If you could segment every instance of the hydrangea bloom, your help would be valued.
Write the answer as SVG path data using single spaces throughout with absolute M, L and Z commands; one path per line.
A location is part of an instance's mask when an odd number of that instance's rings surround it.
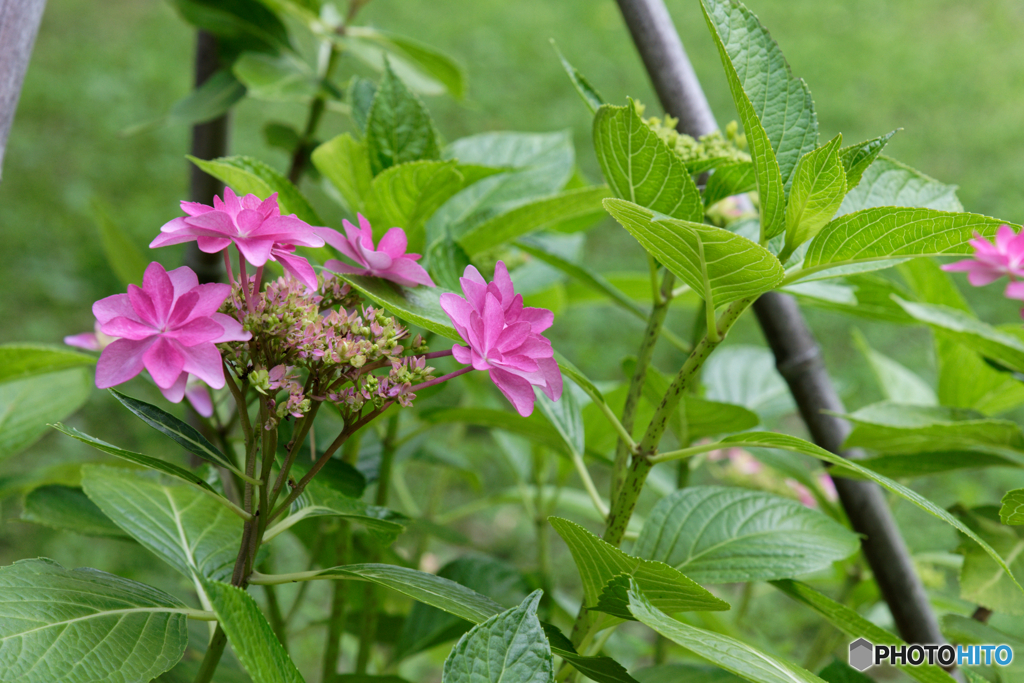
M 522 295 L 516 294 L 506 266 L 500 260 L 495 267 L 494 282 L 487 283 L 474 266 L 468 266 L 460 280 L 465 298 L 449 292 L 441 295 L 440 304 L 468 346 L 453 345 L 452 352 L 457 361 L 471 365 L 478 370 L 488 370 L 492 380 L 521 415 L 527 416 L 532 413 L 535 398 L 533 387 L 538 387 L 553 401 L 559 400 L 562 392 L 562 378 L 549 341 L 540 334 L 553 324 L 553 313 L 547 309 L 524 308 Z
M 223 284 L 198 284 L 198 278 L 190 268 L 183 267 L 167 272 L 159 263 L 151 263 L 145 272 L 143 286 L 130 285 L 128 293 L 111 296 L 96 302 L 92 307 L 101 333 L 117 339 L 104 348 L 97 364 L 96 386 L 106 388 L 128 381 L 146 368 L 167 399 L 179 403 L 186 391 L 186 386 L 190 373 L 215 389 L 225 385 L 221 356 L 215 343 L 246 340 L 251 337 L 234 318 L 216 311 L 230 294 L 230 286 Z
M 330 245 L 362 267 L 355 267 L 336 260 L 328 260 L 324 266 L 333 272 L 372 276 L 387 279 L 401 285 L 410 287 L 418 285 L 435 286 L 427 271 L 415 262 L 420 258 L 419 254 L 407 253 L 407 236 L 402 228 L 391 228 L 374 248 L 371 224 L 360 214 L 358 218 L 360 225 L 359 230 L 347 220 L 343 221 L 345 235 L 331 228 L 315 228 L 316 233 Z
M 269 260 L 278 260 L 283 267 L 308 285 L 315 287 L 315 276 L 307 261 L 293 255 L 295 246 L 322 247 L 325 241 L 315 233 L 312 227 L 294 215 L 281 216 L 276 192 L 263 201 L 251 193 L 240 198 L 229 188 L 225 188 L 223 201 L 215 195 L 212 207 L 200 203 L 181 201 L 181 208 L 188 216 L 175 218 L 161 227 L 161 233 L 149 246 L 153 248 L 196 240 L 200 250 L 207 253 L 217 253 L 234 243 L 246 261 L 256 266 L 262 266 Z
M 943 271 L 967 271 L 969 282 L 975 286 L 983 286 L 991 283 L 1006 275 L 1012 280 L 1024 277 L 1024 231 L 1016 235 L 1011 227 L 1002 224 L 997 232 L 994 244 L 976 232 L 975 238 L 969 242 L 975 250 L 974 257 L 942 266 Z M 1008 288 L 1007 296 L 1012 296 Z

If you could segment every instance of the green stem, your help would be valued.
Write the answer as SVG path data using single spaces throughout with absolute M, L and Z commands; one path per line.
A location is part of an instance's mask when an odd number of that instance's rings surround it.
M 225 649 L 227 642 L 227 637 L 222 627 L 218 624 L 211 638 L 206 653 L 195 678 L 193 683 L 210 683 Z
M 291 468 L 312 426 L 317 413 L 322 403 L 314 402 L 309 411 L 296 427 L 288 454 L 276 479 L 270 495 L 268 509 L 272 509 L 286 481 Z
M 268 620 L 274 633 L 283 646 L 287 649 L 287 627 L 285 618 L 281 609 L 275 586 L 268 585 L 263 587 L 268 609 Z M 264 568 L 270 571 L 269 561 L 264 563 Z
M 341 639 L 343 635 L 346 618 L 346 612 L 348 585 L 348 581 L 337 581 L 332 584 L 331 608 L 322 665 L 322 681 L 327 683 L 335 676 L 340 652 Z M 348 520 L 342 520 L 337 532 L 331 534 L 335 544 L 334 565 L 344 565 L 349 563 L 349 548 L 351 532 Z

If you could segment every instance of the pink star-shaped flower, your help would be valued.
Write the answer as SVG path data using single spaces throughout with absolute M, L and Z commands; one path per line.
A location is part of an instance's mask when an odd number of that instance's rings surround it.
M 1008 225 L 1003 225 L 998 229 L 994 243 L 977 233 L 970 243 L 975 250 L 974 257 L 942 266 L 942 270 L 955 272 L 962 271 L 968 273 L 968 280 L 974 286 L 985 286 L 1004 276 L 1008 276 L 1012 280 L 1024 277 L 1024 231 L 1018 235 Z
M 216 312 L 230 294 L 230 286 L 225 284 L 200 284 L 194 272 L 185 266 L 168 272 L 155 261 L 146 269 L 142 288 L 130 284 L 128 293 L 111 296 L 96 302 L 92 307 L 102 334 L 118 338 L 103 349 L 97 365 L 96 384 L 98 388 L 108 388 L 127 381 L 146 369 L 169 401 L 181 402 L 190 374 L 216 389 L 222 388 L 225 383 L 220 353 L 214 344 L 229 341 L 243 341 L 252 338 L 233 317 Z
M 408 287 L 419 285 L 436 286 L 427 271 L 415 261 L 421 258 L 420 254 L 407 253 L 407 236 L 402 228 L 390 228 L 374 248 L 371 224 L 360 214 L 358 218 L 360 225 L 359 230 L 347 220 L 342 221 L 346 235 L 329 228 L 314 228 L 315 232 L 334 248 L 361 266 L 355 267 L 336 260 L 326 261 L 325 268 L 334 272 L 380 277 Z
M 256 266 L 262 266 L 269 260 L 278 260 L 283 268 L 311 287 L 316 288 L 316 277 L 307 261 L 293 255 L 295 246 L 322 247 L 325 241 L 315 233 L 312 227 L 294 215 L 281 216 L 276 192 L 263 201 L 251 193 L 240 198 L 229 188 L 225 188 L 223 201 L 218 197 L 214 197 L 212 207 L 199 203 L 181 201 L 181 208 L 188 216 L 175 218 L 161 227 L 161 233 L 149 246 L 154 248 L 196 240 L 200 250 L 207 253 L 217 253 L 234 243 L 246 260 Z
M 441 294 L 440 304 L 468 346 L 454 345 L 452 351 L 455 359 L 478 370 L 488 370 L 490 378 L 523 417 L 532 414 L 535 397 L 533 386 L 539 387 L 552 401 L 558 401 L 562 392 L 562 378 L 549 341 L 540 334 L 553 324 L 553 313 L 547 309 L 524 308 L 522 296 L 515 293 L 506 265 L 499 260 L 495 269 L 494 282 L 487 283 L 474 266 L 468 266 L 460 280 L 465 298 L 452 293 Z

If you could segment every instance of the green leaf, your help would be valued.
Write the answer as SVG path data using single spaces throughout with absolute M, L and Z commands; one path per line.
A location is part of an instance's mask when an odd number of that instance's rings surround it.
M 853 668 L 848 664 L 837 659 L 833 659 L 832 663 L 827 666 L 818 672 L 818 676 L 829 683 L 872 683 L 873 679 L 869 677 Z
M 185 605 L 172 596 L 145 585 L 93 569 L 68 570 L 49 559 L 21 560 L 0 570 L 0 659 L 5 680 L 27 683 L 83 683 L 95 681 L 147 681 L 170 669 L 182 657 L 188 641 Z
M 971 252 L 970 241 L 976 233 L 992 237 L 1004 221 L 975 214 L 885 206 L 867 209 L 841 216 L 826 225 L 810 243 L 802 268 L 796 276 L 801 277 L 829 268 L 874 263 L 874 269 L 888 267 L 885 261 L 900 257 L 939 256 L 945 254 L 965 254 Z
M 795 665 L 776 658 L 732 637 L 697 628 L 671 618 L 652 604 L 635 580 L 631 580 L 631 585 L 627 594 L 629 610 L 635 618 L 663 636 L 728 671 L 753 683 L 820 683 L 821 679 Z
M 602 105 L 606 104 L 605 100 L 581 73 L 566 59 L 552 39 L 551 43 L 557 54 L 564 70 L 578 93 L 591 112 L 595 113 Z
M 538 590 L 529 596 L 518 606 L 493 617 L 470 630 L 457 644 L 445 661 L 441 683 L 500 683 L 504 681 L 519 683 L 553 683 L 554 677 L 551 649 L 536 613 L 542 592 Z
M 383 507 L 368 504 L 356 499 L 334 494 L 331 490 L 314 480 L 300 496 L 293 503 L 288 515 L 275 525 L 267 530 L 264 538 L 267 542 L 304 519 L 322 517 L 340 517 L 360 523 L 365 527 L 383 544 L 390 545 L 405 529 L 405 525 L 410 521 L 405 516 Z
M 637 556 L 666 563 L 701 583 L 726 583 L 744 581 L 760 581 L 797 576 L 827 568 L 834 562 L 848 557 L 859 549 L 859 542 L 855 534 L 821 512 L 805 507 L 797 501 L 763 492 L 718 486 L 696 486 L 676 491 L 660 500 L 648 516 L 633 551 Z
M 58 431 L 89 445 L 99 450 L 142 466 L 151 469 L 167 474 L 206 491 L 211 495 L 220 497 L 218 493 L 201 477 L 195 473 L 173 464 L 156 458 L 122 449 L 84 433 L 74 428 L 65 426 L 61 423 L 57 423 L 52 426 Z
M 107 517 L 86 495 L 81 488 L 62 485 L 53 484 L 39 487 L 30 492 L 25 499 L 20 519 L 54 528 L 92 536 L 126 538 L 126 534 Z
M 561 222 L 601 211 L 601 201 L 610 195 L 606 185 L 568 190 L 555 195 L 531 201 L 476 225 L 458 237 L 457 241 L 470 257 L 499 246 L 533 232 L 552 227 Z
M 936 406 L 938 402 L 935 392 L 924 380 L 904 366 L 870 347 L 865 337 L 860 331 L 855 329 L 853 336 L 856 345 L 867 359 L 877 383 L 886 399 L 896 404 L 930 406 Z
M 1004 643 L 1011 646 L 1015 652 L 1019 649 L 1024 650 L 1024 640 L 1014 636 L 994 627 L 974 619 L 954 614 L 947 614 L 942 616 L 940 621 L 943 634 L 953 642 L 967 644 L 979 644 Z M 1018 661 L 1011 664 L 1011 666 L 1018 667 L 1022 664 Z
M 203 587 L 209 596 L 220 623 L 243 666 L 255 683 L 304 683 L 302 677 L 252 597 L 243 590 L 218 581 L 203 581 Z
M 845 171 L 848 191 L 851 191 L 859 185 L 866 170 L 872 165 L 887 143 L 898 130 L 894 130 L 889 133 L 861 143 L 848 146 L 838 151 Z
M 410 683 L 405 679 L 391 675 L 346 674 L 336 674 L 334 678 L 329 679 L 329 683 Z
M 72 368 L 95 365 L 96 357 L 68 349 L 64 347 L 39 344 L 14 343 L 0 345 L 0 383 L 26 378 L 35 375 L 50 373 Z
M 239 195 L 253 193 L 264 200 L 276 191 L 282 215 L 294 214 L 300 219 L 313 226 L 324 225 L 321 220 L 307 200 L 289 180 L 275 170 L 258 160 L 247 156 L 233 156 L 207 161 L 188 156 L 187 158 L 204 171 L 230 186 Z
M 420 419 L 431 424 L 438 424 L 458 422 L 493 429 L 500 429 L 514 434 L 518 434 L 559 451 L 566 451 L 567 444 L 557 429 L 538 413 L 525 418 L 509 411 L 486 408 L 455 408 L 435 407 L 422 410 L 419 415 Z
M 687 664 L 661 664 L 637 670 L 633 674 L 639 683 L 738 683 L 741 679 L 724 670 L 703 665 Z
M 833 600 L 805 584 L 789 580 L 771 581 L 773 586 L 792 598 L 810 607 L 836 627 L 853 638 L 865 638 L 875 645 L 904 645 L 904 641 L 866 619 L 850 608 Z M 948 683 L 950 677 L 940 666 L 924 664 L 919 666 L 897 665 L 905 674 L 923 683 Z
M 705 398 L 723 403 L 741 405 L 760 414 L 778 414 L 792 409 L 792 402 L 788 387 L 781 375 L 776 371 L 774 354 L 765 347 L 742 345 L 731 345 L 716 350 L 705 365 L 702 372 L 702 382 L 706 388 Z
M 226 45 L 271 52 L 291 48 L 287 29 L 276 14 L 258 0 L 232 0 L 228 2 L 221 0 L 170 0 L 177 10 L 187 22 L 199 29 L 208 31 L 221 39 Z
M 592 609 L 599 606 L 599 601 L 606 585 L 619 575 L 627 575 L 643 586 L 652 601 L 667 612 L 728 610 L 730 605 L 716 597 L 695 582 L 663 562 L 633 557 L 590 533 L 582 527 L 570 521 L 555 517 L 549 517 L 549 521 L 568 546 L 581 576 L 585 598 L 584 606 Z
M 597 110 L 593 125 L 594 148 L 606 179 L 615 196 L 665 215 L 689 221 L 700 222 L 703 218 L 703 207 L 698 189 L 687 171 L 681 158 L 639 116 L 631 99 L 626 106 L 603 105 Z
M 553 402 L 544 395 L 539 389 L 535 388 L 536 404 L 547 419 L 555 429 L 570 453 L 581 455 L 586 451 L 584 428 L 580 406 L 571 388 L 563 392 L 558 402 Z
M 392 227 L 402 227 L 408 236 L 408 252 L 419 253 L 423 251 L 425 244 L 425 223 L 433 213 L 464 186 L 464 181 L 454 161 L 414 161 L 391 166 L 373 178 L 365 198 L 365 212 L 374 225 L 374 238 L 376 242 Z
M 438 576 L 455 582 L 505 604 L 520 602 L 528 592 L 527 582 L 515 567 L 497 558 L 476 554 L 472 554 L 454 559 L 439 570 Z M 443 642 L 460 637 L 472 626 L 469 622 L 430 605 L 418 602 L 412 605 L 396 644 L 395 659 L 399 660 Z
M 709 207 L 730 196 L 750 192 L 758 188 L 754 166 L 751 162 L 738 162 L 718 165 L 709 177 L 703 197 L 705 207 Z
M 791 253 L 799 246 L 816 235 L 832 219 L 844 198 L 847 186 L 844 167 L 840 159 L 839 149 L 842 139 L 841 133 L 828 143 L 804 156 L 797 165 L 786 208 L 786 230 L 785 251 Z
M 869 208 L 887 206 L 916 207 L 956 212 L 964 210 L 956 196 L 956 186 L 944 184 L 912 168 L 885 156 L 880 156 L 863 172 L 861 182 L 847 194 L 839 210 L 839 216 Z
M 940 331 L 953 340 L 965 344 L 983 356 L 990 358 L 1011 369 L 1020 372 L 1024 371 L 1024 342 L 1019 338 L 988 325 L 969 314 L 957 309 L 939 305 L 914 303 L 895 297 L 895 301 L 914 319 Z
M 106 205 L 97 198 L 93 199 L 92 208 L 100 235 L 102 245 L 107 262 L 111 269 L 123 285 L 135 284 L 141 286 L 148 262 L 131 239 L 126 231 L 110 217 Z
M 1003 524 L 1010 525 L 1020 525 L 1024 524 L 1024 489 L 1014 489 L 1006 493 L 1001 500 L 1000 518 Z
M 367 119 L 372 102 L 377 90 L 376 83 L 366 78 L 355 76 L 350 82 L 347 92 L 347 99 L 350 105 L 352 117 L 361 135 L 365 136 Z
M 256 99 L 274 102 L 289 102 L 308 103 L 321 92 L 321 80 L 307 63 L 292 54 L 271 55 L 253 52 L 245 52 L 235 61 L 232 67 L 233 74 L 243 86 L 243 93 L 247 91 L 249 96 Z
M 799 438 L 788 435 L 769 432 L 748 432 L 723 439 L 720 444 L 743 444 L 748 447 L 775 448 L 789 450 L 811 456 L 834 465 L 833 476 L 843 476 L 843 470 L 851 471 L 878 484 L 936 518 L 945 522 L 978 543 L 1014 581 L 1018 588 L 1023 592 L 1003 558 L 982 539 L 948 512 L 909 488 L 862 466 L 854 461 L 845 459 Z
M 425 266 L 437 285 L 451 291 L 458 291 L 461 287 L 459 280 L 463 276 L 466 267 L 470 265 L 470 259 L 463 249 L 452 239 L 446 237 L 433 241 L 428 249 Z
M 441 308 L 439 301 L 440 295 L 446 291 L 438 288 L 419 287 L 407 288 L 383 279 L 364 276 L 338 274 L 338 277 L 346 281 L 356 290 L 406 323 L 413 324 L 452 340 L 462 341 L 461 337 L 451 324 L 451 320 Z
M 92 392 L 92 374 L 84 368 L 72 368 L 33 376 L 27 372 L 21 373 L 21 378 L 0 382 L 0 460 L 9 457 L 35 443 L 47 430 L 47 424 L 67 418 L 85 403 Z
M 604 204 L 609 213 L 632 234 L 651 255 L 697 292 L 704 292 L 703 272 L 705 263 L 715 306 L 721 305 L 738 299 L 755 296 L 776 286 L 784 277 L 784 270 L 778 259 L 767 250 L 753 242 L 727 230 L 708 225 L 671 219 L 656 219 L 651 211 L 619 199 L 605 199 Z M 702 245 L 705 261 L 701 261 L 698 239 Z
M 622 665 L 609 657 L 603 656 L 583 656 L 578 654 L 571 641 L 555 627 L 550 624 L 542 622 L 542 626 L 548 639 L 552 654 L 557 655 L 570 664 L 579 672 L 596 683 L 639 683 L 625 669 Z
M 373 176 L 369 163 L 369 158 L 365 143 L 356 141 L 348 132 L 318 146 L 311 154 L 312 162 L 319 172 L 332 183 L 342 196 L 351 215 L 361 211 L 364 201 L 370 191 Z
M 234 463 L 194 428 L 158 407 L 140 400 L 125 395 L 114 389 L 107 390 L 124 406 L 147 424 L 171 439 L 188 451 L 203 459 L 226 468 L 237 473 L 238 469 Z M 77 438 L 76 434 L 68 434 Z M 113 452 L 120 457 L 126 457 Z
M 426 108 L 416 95 L 412 93 L 396 75 L 390 66 L 386 64 L 383 78 L 378 88 L 368 115 L 366 134 L 366 141 L 372 173 L 376 176 L 389 167 L 406 162 L 440 158 L 440 149 L 434 125 Z
M 762 243 L 785 230 L 785 189 L 792 169 L 803 154 L 817 145 L 817 125 L 809 92 L 803 82 L 792 79 L 788 66 L 777 45 L 753 14 L 739 3 L 702 0 L 702 10 L 719 52 L 750 149 L 760 201 L 760 233 Z M 793 126 L 795 134 L 784 150 L 778 149 L 787 123 Z M 771 135 L 767 129 L 769 120 L 784 127 L 773 125 Z M 788 107 L 791 101 L 794 109 L 791 116 Z M 786 152 L 781 160 L 776 150 Z M 760 105 L 760 111 L 755 108 L 754 101 Z
M 964 539 L 957 550 L 964 558 L 959 577 L 961 598 L 1000 613 L 1017 616 L 1024 615 L 1024 595 L 997 563 L 975 544 Z M 1001 525 L 993 507 L 968 511 L 958 509 L 958 516 L 1003 557 L 1015 573 L 1024 572 L 1024 537 L 1020 529 Z
M 246 87 L 237 80 L 229 69 L 220 69 L 186 96 L 173 104 L 167 114 L 155 120 L 131 126 L 123 131 L 122 135 L 129 136 L 154 130 L 162 126 L 179 125 L 188 126 L 209 121 L 221 116 L 246 95 Z
M 230 578 L 244 527 L 241 519 L 193 488 L 181 485 L 168 485 L 129 469 L 92 465 L 82 467 L 82 488 L 88 496 L 110 520 L 163 560 L 190 579 L 201 577 L 218 580 Z
M 464 98 L 466 89 L 466 75 L 464 69 L 450 57 L 420 42 L 405 36 L 368 27 L 354 26 L 347 28 L 347 35 L 353 38 L 375 44 L 393 55 L 410 63 L 426 77 L 438 82 L 455 98 L 460 100 Z
M 989 467 L 1024 467 L 1024 463 L 1019 455 L 1015 458 L 1007 458 L 1008 453 L 999 454 L 983 452 L 979 450 L 972 450 L 929 452 L 907 455 L 887 455 L 865 458 L 857 461 L 863 466 L 887 477 L 898 478 L 915 477 L 963 469 L 979 469 Z

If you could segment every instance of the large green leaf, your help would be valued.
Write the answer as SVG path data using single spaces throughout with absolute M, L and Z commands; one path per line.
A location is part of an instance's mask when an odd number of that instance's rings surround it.
M 243 525 L 240 519 L 193 488 L 182 485 L 167 485 L 133 470 L 86 464 L 83 468 L 82 486 L 88 496 L 110 520 L 163 560 L 190 579 L 196 580 L 200 577 L 220 580 L 230 578 L 241 538 Z
M 1024 525 L 1024 489 L 1014 489 L 1006 493 L 1001 500 L 1000 518 L 1003 524 L 1010 525 Z
M 721 445 L 785 449 L 804 454 L 834 465 L 833 476 L 842 476 L 843 470 L 850 471 L 861 477 L 871 480 L 936 518 L 947 523 L 976 542 L 1013 580 L 1018 589 L 1024 592 L 1023 588 L 1017 582 L 1005 560 L 981 538 L 947 511 L 909 488 L 860 465 L 856 461 L 848 460 L 801 439 L 789 435 L 770 432 L 748 432 L 743 434 L 727 437 L 720 442 Z
M 32 376 L 24 372 L 19 379 L 13 379 L 0 383 L 0 459 L 8 457 L 33 444 L 47 431 L 47 424 L 65 419 L 81 407 L 87 400 L 92 391 L 92 374 L 87 368 L 71 368 Z
M 664 215 L 699 223 L 703 217 L 703 207 L 699 192 L 681 158 L 640 117 L 633 102 L 629 101 L 626 106 L 603 105 L 596 111 L 593 124 L 594 147 L 604 175 L 614 195 Z
M 190 452 L 199 457 L 237 473 L 239 468 L 196 429 L 156 406 L 125 395 L 114 389 L 107 390 L 124 406 L 147 424 L 171 439 Z
M 561 222 L 603 211 L 601 201 L 611 195 L 605 186 L 572 189 L 525 203 L 474 226 L 459 236 L 457 241 L 470 257 L 482 252 L 505 244 L 533 232 L 554 226 Z
M 50 345 L 17 343 L 0 345 L 0 383 L 21 379 L 34 375 L 56 372 L 77 367 L 95 365 L 96 357 L 77 352 L 64 347 Z
M 964 449 L 982 450 L 992 446 L 992 452 L 1013 449 L 1024 450 L 1024 434 L 1019 426 L 1012 421 L 989 418 L 970 410 L 934 406 L 902 405 L 886 401 L 864 407 L 845 417 L 855 426 L 845 446 L 868 448 L 884 454 L 893 455 Z
M 238 156 L 224 157 L 208 161 L 189 156 L 190 160 L 202 170 L 224 182 L 240 195 L 252 193 L 263 199 L 274 193 L 278 193 L 278 202 L 283 215 L 294 214 L 300 219 L 313 226 L 319 226 L 324 224 L 308 201 L 288 179 L 261 161 L 247 156 Z
M 351 26 L 346 29 L 346 36 L 374 44 L 386 50 L 389 54 L 405 60 L 422 72 L 424 76 L 438 82 L 456 99 L 463 99 L 466 88 L 466 77 L 463 68 L 448 56 L 414 39 L 394 33 L 363 26 Z
M 1000 613 L 1018 616 L 1024 615 L 1024 595 L 1014 584 L 1012 580 L 982 548 L 964 538 L 958 550 L 964 558 L 959 577 L 961 598 Z M 1015 573 L 1024 573 L 1024 530 L 1001 524 L 994 507 L 969 510 L 956 509 L 958 516 L 1003 557 Z
M 653 605 L 651 600 L 644 593 L 635 579 L 631 579 L 631 584 L 627 594 L 629 610 L 636 619 L 670 640 L 690 650 L 721 668 L 753 683 L 821 683 L 821 679 L 800 667 L 776 658 L 732 637 L 701 629 L 673 619 Z
M 706 389 L 705 398 L 724 403 L 741 405 L 760 414 L 778 414 L 792 409 L 792 401 L 786 382 L 776 370 L 774 354 L 766 347 L 743 345 L 729 345 L 715 350 L 704 366 L 701 379 Z
M 294 55 L 287 53 L 276 56 L 252 52 L 242 54 L 233 64 L 232 71 L 237 80 L 241 82 L 250 97 L 257 99 L 278 102 L 295 102 L 305 104 L 321 93 L 321 80 L 308 64 Z
M 442 675 L 442 683 L 553 683 L 554 677 L 551 649 L 536 612 L 543 591 L 536 591 L 525 599 L 520 605 L 495 616 L 471 629 L 458 643 L 446 659 Z
M 697 292 L 704 292 L 704 268 L 716 306 L 738 299 L 755 296 L 771 289 L 782 280 L 785 271 L 777 258 L 758 244 L 727 230 L 708 225 L 672 219 L 659 219 L 649 210 L 621 199 L 606 199 L 604 204 L 609 213 L 633 235 L 649 253 Z
M 248 0 L 235 0 L 228 2 L 221 0 L 172 0 L 173 5 L 187 22 L 199 29 L 208 31 L 236 48 L 251 49 L 274 53 L 291 49 L 288 30 L 276 13 L 266 6 L 270 1 Z
M 636 580 L 659 608 L 669 612 L 728 610 L 730 605 L 716 597 L 696 583 L 665 563 L 630 556 L 621 550 L 597 537 L 575 523 L 556 517 L 550 517 L 549 521 L 568 546 L 581 577 L 585 599 L 584 607 L 596 608 L 607 583 L 618 576 L 626 575 Z
M 780 580 L 771 582 L 779 590 L 814 610 L 836 627 L 853 638 L 865 638 L 875 645 L 904 645 L 903 640 L 861 616 L 855 611 L 802 583 L 788 580 Z M 924 664 L 919 666 L 897 665 L 904 673 L 923 683 L 949 683 L 950 677 L 940 666 Z
M 866 171 L 875 161 L 889 140 L 898 131 L 894 130 L 889 133 L 864 142 L 848 146 L 838 151 L 846 176 L 847 191 L 851 191 L 859 185 Z
M 939 403 L 934 390 L 916 374 L 899 363 L 870 347 L 863 334 L 854 330 L 854 341 L 868 361 L 876 381 L 886 399 L 895 403 L 926 406 L 934 406 Z
M 413 324 L 452 340 L 462 341 L 461 337 L 451 324 L 451 320 L 440 307 L 439 298 L 446 291 L 439 288 L 419 287 L 410 288 L 401 286 L 383 279 L 353 275 L 338 275 L 362 294 L 406 323 Z
M 304 683 L 302 677 L 252 597 L 242 589 L 217 581 L 203 581 L 203 587 L 209 596 L 220 623 L 244 668 L 252 678 L 253 683 Z
M 375 241 L 379 240 L 390 227 L 401 227 L 406 231 L 409 252 L 421 253 L 425 245 L 425 225 L 428 218 L 442 205 L 464 187 L 464 180 L 453 161 L 412 161 L 391 166 L 373 178 L 365 198 L 364 211 L 373 224 Z
M 990 358 L 1015 371 L 1024 372 L 1024 342 L 1020 338 L 997 329 L 958 309 L 939 305 L 915 303 L 896 298 L 896 302 L 911 316 L 918 321 L 926 324 L 950 338 L 968 346 L 983 356 Z
M 316 169 L 338 190 L 352 215 L 361 210 L 365 199 L 370 191 L 371 184 L 374 178 L 370 166 L 366 143 L 357 141 L 347 132 L 317 146 L 310 155 Z
M 385 544 L 389 544 L 404 531 L 408 518 L 384 507 L 367 504 L 357 499 L 335 494 L 325 486 L 314 480 L 300 496 L 293 503 L 289 514 L 268 530 L 263 539 L 270 540 L 304 519 L 320 517 L 340 517 L 362 524 L 376 537 Z
M 548 623 L 541 623 L 546 635 L 553 654 L 559 656 L 588 678 L 596 683 L 638 683 L 619 663 L 607 656 L 585 656 L 579 655 L 571 641 L 555 627 Z
M 753 191 L 757 189 L 757 181 L 754 165 L 750 162 L 727 163 L 717 166 L 709 178 L 704 192 L 703 199 L 705 206 L 709 207 L 730 196 Z
M 956 196 L 956 186 L 944 184 L 888 157 L 880 156 L 862 173 L 861 182 L 848 192 L 839 210 L 839 216 L 869 208 L 887 206 L 916 207 L 956 212 L 964 210 Z M 847 173 L 856 173 L 852 167 Z
M 127 537 L 123 530 L 113 523 L 87 496 L 81 488 L 56 484 L 49 484 L 35 489 L 26 495 L 21 516 L 23 520 L 59 529 L 92 536 L 123 538 Z
M 722 583 L 787 578 L 823 569 L 857 551 L 860 546 L 856 535 L 829 517 L 796 501 L 764 492 L 715 486 L 697 486 L 679 490 L 661 499 L 648 516 L 632 551 L 640 557 L 662 561 L 701 583 Z
M 786 208 L 786 230 L 785 249 L 790 253 L 803 243 L 812 238 L 833 218 L 846 193 L 846 174 L 838 152 L 842 139 L 841 133 L 828 143 L 804 156 L 797 165 Z
M 21 561 L 0 569 L 0 680 L 24 683 L 90 683 L 102 681 L 148 681 L 171 668 L 181 658 L 187 644 L 186 614 L 190 611 L 179 600 L 154 588 L 93 569 L 68 570 L 48 558 Z
M 1024 650 L 1024 640 L 975 619 L 955 614 L 946 614 L 941 619 L 941 629 L 944 635 L 952 642 L 966 644 L 985 644 L 1004 643 L 1011 646 L 1015 651 Z M 1018 660 L 1010 665 L 1018 668 L 1023 664 Z
M 390 65 L 385 64 L 384 76 L 378 88 L 369 112 L 367 121 L 366 140 L 371 169 L 376 176 L 389 167 L 406 162 L 440 158 L 440 149 L 435 128 L 426 107 L 415 94 L 410 91 L 394 72 Z

